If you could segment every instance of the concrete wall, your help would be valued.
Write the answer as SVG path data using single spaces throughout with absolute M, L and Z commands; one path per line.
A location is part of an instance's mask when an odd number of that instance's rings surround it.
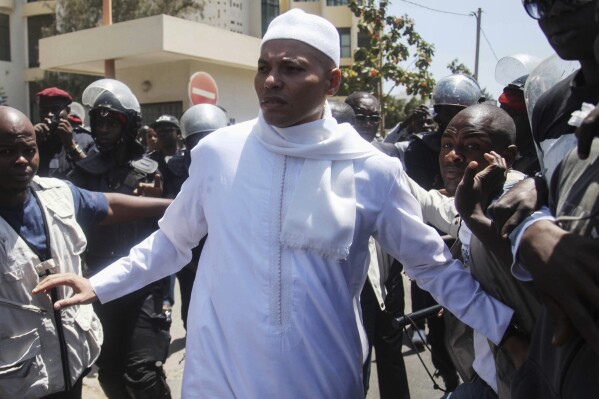
M 257 117 L 258 103 L 253 86 L 254 71 L 235 69 L 229 67 L 197 61 L 180 61 L 144 66 L 146 67 L 121 69 L 117 71 L 117 78 L 129 86 L 142 104 L 178 101 L 182 101 L 184 111 L 190 106 L 188 91 L 189 79 L 193 73 L 201 71 L 209 73 L 216 81 L 219 92 L 219 99 L 218 104 L 227 110 L 229 117 L 239 122 Z M 142 86 L 143 81 L 151 81 L 151 88 L 144 92 Z
M 28 104 L 27 85 L 23 78 L 23 66 L 26 65 L 26 53 L 27 49 L 26 40 L 23 40 L 23 36 L 26 35 L 26 30 L 25 19 L 22 15 L 19 8 L 15 4 L 9 1 L 1 3 L 4 7 L 0 8 L 0 12 L 9 15 L 11 52 L 11 61 L 0 61 L 0 86 L 4 89 L 9 105 L 20 110 L 28 115 Z

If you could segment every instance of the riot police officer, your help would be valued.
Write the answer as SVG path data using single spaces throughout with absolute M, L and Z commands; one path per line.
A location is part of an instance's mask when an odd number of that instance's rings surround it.
M 171 398 L 170 392 L 162 366 L 168 355 L 170 318 L 162 313 L 162 301 L 164 294 L 164 282 L 156 282 L 120 299 L 104 304 L 93 304 L 103 326 L 105 335 L 101 353 L 97 363 L 99 368 L 98 379 L 106 395 L 110 398 Z M 156 177 L 157 163 L 143 156 L 144 149 L 135 139 L 141 120 L 141 115 L 139 103 L 129 88 L 121 82 L 110 79 L 103 79 L 88 85 L 83 94 L 83 104 L 89 107 L 91 132 L 97 147 L 76 164 L 68 178 L 76 185 L 91 190 L 106 192 L 116 192 L 133 195 L 142 184 L 154 181 L 159 184 L 151 190 L 155 196 L 161 196 L 160 178 Z M 89 245 L 85 255 L 87 274 L 93 274 L 128 253 L 130 248 L 156 229 L 156 220 L 149 220 L 113 226 L 100 226 L 86 230 Z

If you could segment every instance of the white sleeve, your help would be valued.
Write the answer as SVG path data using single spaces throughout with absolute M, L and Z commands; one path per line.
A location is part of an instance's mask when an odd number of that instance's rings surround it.
M 143 287 L 152 282 L 177 272 L 192 259 L 192 250 L 207 233 L 207 225 L 202 205 L 200 183 L 193 171 L 198 169 L 194 159 L 190 168 L 190 176 L 183 185 L 181 191 L 168 208 L 159 223 L 159 230 L 131 249 L 129 256 L 122 258 L 104 269 L 92 277 L 90 281 L 100 301 L 104 303 L 125 295 Z
M 525 219 L 510 233 L 509 237 L 511 244 L 511 248 L 514 260 L 511 267 L 512 276 L 522 281 L 531 281 L 532 277 L 526 266 L 518 260 L 518 251 L 521 240 L 524 233 L 531 225 L 541 220 L 548 220 L 555 221 L 555 219 L 547 207 L 542 207 L 541 209 L 535 212 Z
M 482 290 L 479 284 L 458 260 L 453 260 L 448 249 L 436 231 L 431 227 L 423 223 L 419 204 L 411 194 L 399 174 L 402 169 L 398 168 L 397 174 L 381 211 L 377 218 L 374 235 L 383 249 L 389 252 L 392 256 L 403 264 L 406 274 L 422 288 L 430 293 L 438 303 L 445 307 L 461 320 L 497 344 L 500 342 L 511 320 L 513 313 L 511 309 Z
M 454 198 L 445 196 L 437 190 L 425 190 L 412 179 L 406 173 L 402 171 L 401 176 L 404 180 L 411 193 L 416 199 L 420 205 L 423 216 L 423 220 L 443 232 L 448 234 L 454 238 L 457 238 L 460 224 L 460 219 L 455 204 Z

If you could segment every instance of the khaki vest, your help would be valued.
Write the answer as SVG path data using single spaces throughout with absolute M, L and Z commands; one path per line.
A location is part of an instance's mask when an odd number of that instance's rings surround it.
M 44 263 L 4 219 L 0 218 L 0 398 L 37 398 L 65 389 L 59 341 L 50 294 L 31 295 L 31 291 L 38 283 L 46 270 L 55 273 L 70 272 L 81 275 L 81 256 L 86 246 L 86 239 L 75 217 L 73 199 L 70 188 L 61 180 L 35 177 L 33 186 L 39 198 L 49 234 L 52 258 Z M 61 311 L 63 331 L 68 353 L 68 364 L 71 385 L 79 378 L 84 370 L 91 366 L 98 357 L 103 336 L 101 325 L 90 305 L 70 307 Z M 61 286 L 58 290 L 59 298 L 72 296 L 72 288 Z

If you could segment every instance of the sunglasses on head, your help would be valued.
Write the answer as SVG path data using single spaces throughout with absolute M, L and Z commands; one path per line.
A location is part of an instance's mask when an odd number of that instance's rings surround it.
M 541 19 L 546 18 L 552 7 L 556 1 L 560 1 L 564 4 L 570 5 L 576 7 L 580 7 L 588 4 L 593 2 L 595 0 L 523 0 L 523 4 L 525 9 L 530 17 L 537 20 Z

